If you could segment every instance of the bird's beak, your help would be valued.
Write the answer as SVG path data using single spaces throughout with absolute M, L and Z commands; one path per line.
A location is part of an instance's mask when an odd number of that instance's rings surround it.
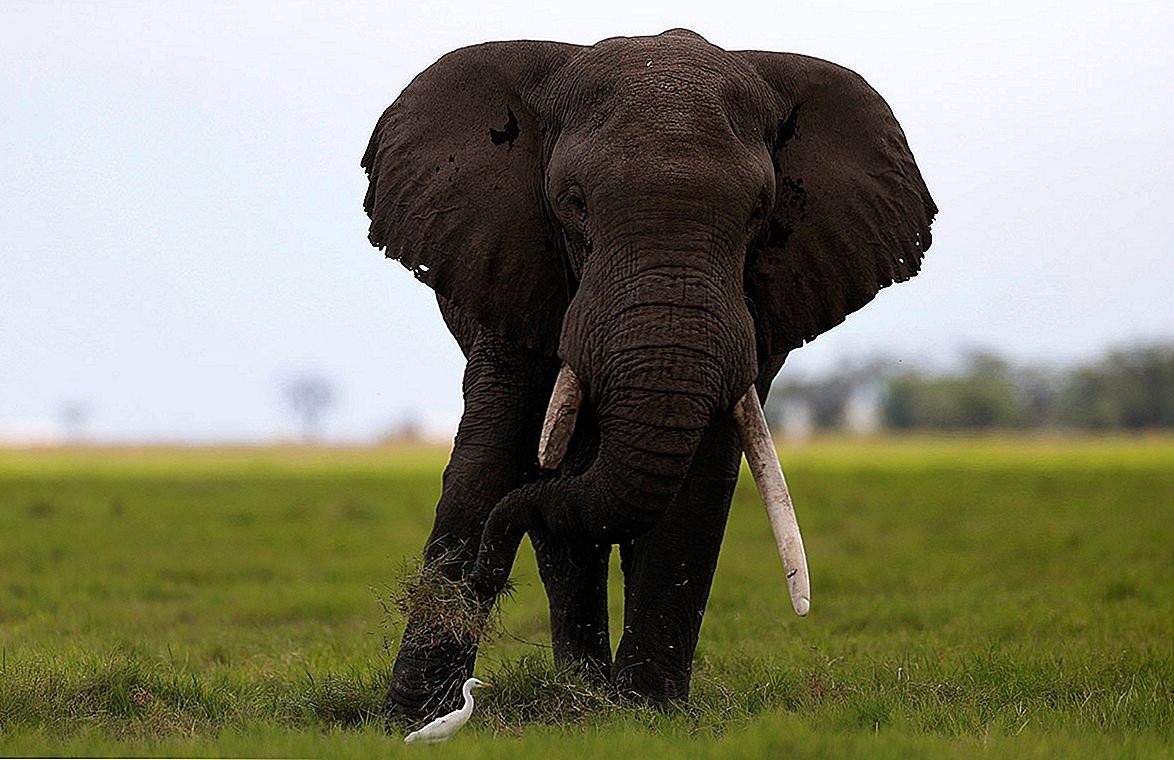
M 483 682 L 482 684 L 483 688 L 493 688 L 493 684 L 488 682 Z

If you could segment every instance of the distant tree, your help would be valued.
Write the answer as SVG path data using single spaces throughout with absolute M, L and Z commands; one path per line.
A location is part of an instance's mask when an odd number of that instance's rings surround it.
M 75 399 L 62 403 L 59 409 L 59 413 L 66 440 L 72 442 L 76 442 L 84 438 L 87 426 L 92 413 L 91 405 L 85 401 Z
M 1174 426 L 1174 343 L 1159 343 L 1111 351 L 1100 361 L 1077 367 L 1069 377 L 1059 399 L 1059 418 L 1063 424 L 1088 429 L 1124 428 L 1133 430 Z
M 854 386 L 853 379 L 843 375 L 833 374 L 825 377 L 813 380 L 790 379 L 779 384 L 775 392 L 780 403 L 798 404 L 806 407 L 810 425 L 818 429 L 837 428 L 841 423 L 845 406 L 852 393 Z
M 390 426 L 382 438 L 383 443 L 412 443 L 419 442 L 423 436 L 422 428 L 418 419 L 412 413 L 407 413 Z
M 1014 370 L 1012 380 L 1020 398 L 1023 417 L 1021 424 L 1026 427 L 1055 427 L 1058 423 L 1058 411 L 1059 399 L 1065 376 L 1063 372 L 1040 366 L 1030 365 Z
M 299 418 L 304 439 L 308 441 L 316 440 L 320 436 L 322 417 L 325 411 L 334 403 L 335 393 L 332 384 L 324 377 L 316 374 L 306 373 L 293 378 L 284 384 L 284 394 L 291 409 Z
M 773 424 L 785 424 L 785 418 L 796 416 L 783 413 L 785 408 L 794 409 L 804 406 L 804 424 L 815 429 L 837 429 L 844 426 L 851 403 L 867 391 L 873 391 L 891 375 L 895 364 L 889 359 L 873 357 L 854 361 L 842 361 L 828 374 L 812 379 L 794 378 L 783 375 L 772 389 L 767 414 Z
M 950 375 L 928 375 L 918 372 L 909 372 L 894 378 L 888 385 L 882 404 L 886 425 L 900 429 L 920 428 L 943 429 L 983 429 L 1020 426 L 1024 419 L 1024 407 L 1014 384 L 1008 363 L 988 352 L 977 352 L 970 355 L 962 372 Z

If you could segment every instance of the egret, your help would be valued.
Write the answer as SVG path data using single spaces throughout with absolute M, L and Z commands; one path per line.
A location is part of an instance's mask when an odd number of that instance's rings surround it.
M 469 719 L 474 708 L 473 689 L 478 688 L 492 688 L 492 684 L 480 680 L 476 678 L 469 678 L 464 683 L 462 689 L 464 700 L 462 707 L 457 710 L 437 718 L 420 729 L 409 734 L 404 738 L 405 743 L 436 743 L 445 741 L 453 736 Z

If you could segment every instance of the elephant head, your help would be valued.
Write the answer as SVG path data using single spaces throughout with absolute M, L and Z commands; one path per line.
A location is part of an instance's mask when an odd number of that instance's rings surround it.
M 838 324 L 890 283 L 908 279 L 918 271 L 936 210 L 897 122 L 882 98 L 854 72 L 811 57 L 765 52 L 728 52 L 685 30 L 650 37 L 609 39 L 590 47 L 544 42 L 493 42 L 452 52 L 417 77 L 380 118 L 362 163 L 371 177 L 365 205 L 371 218 L 370 239 L 464 314 L 515 343 L 560 359 L 579 383 L 600 435 L 597 456 L 587 470 L 528 484 L 496 505 L 485 529 L 474 581 L 490 596 L 505 582 L 523 532 L 533 529 L 611 544 L 647 530 L 673 501 L 704 432 L 756 387 L 763 392 L 788 352 Z

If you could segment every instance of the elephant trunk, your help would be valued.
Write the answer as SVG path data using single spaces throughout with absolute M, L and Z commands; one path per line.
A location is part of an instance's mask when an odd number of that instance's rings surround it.
M 699 247 L 638 256 L 607 257 L 584 275 L 579 294 L 567 314 L 562 342 L 564 359 L 585 382 L 585 389 L 568 373 L 561 374 L 550 406 L 554 412 L 543 432 L 543 459 L 550 465 L 565 451 L 578 400 L 586 397 L 599 425 L 599 449 L 594 463 L 583 473 L 528 485 L 513 492 L 494 508 L 485 529 L 474 582 L 490 595 L 504 585 L 524 531 L 538 528 L 570 539 L 613 544 L 648 531 L 672 503 L 685 478 L 703 434 L 717 416 L 728 412 L 754 379 L 756 368 L 752 323 L 742 298 L 740 271 L 720 272 L 733 258 Z M 609 260 L 627 271 L 606 272 Z
M 623 416 L 626 412 L 617 410 L 600 417 L 600 445 L 594 462 L 582 473 L 523 486 L 505 497 L 492 511 L 485 527 L 473 582 L 489 601 L 505 584 L 524 532 L 539 529 L 569 540 L 598 544 L 613 544 L 639 535 L 650 529 L 671 504 L 683 482 L 709 420 L 697 409 L 698 422 L 643 423 Z M 700 407 L 703 401 L 692 395 L 633 389 L 622 393 L 622 408 L 630 413 L 683 406 Z
M 579 290 L 564 323 L 561 352 L 566 363 L 580 374 L 600 431 L 597 460 L 567 492 L 580 492 L 584 501 L 573 511 L 562 508 L 557 497 L 547 511 L 554 515 L 566 511 L 567 528 L 601 542 L 621 540 L 648 529 L 673 501 L 684 480 L 701 437 L 717 416 L 728 412 L 757 374 L 753 325 L 744 301 L 740 257 L 731 253 L 727 240 L 715 237 L 719 225 L 681 223 L 677 234 L 648 247 L 639 235 L 616 234 L 588 261 Z M 678 219 L 689 219 L 684 207 L 677 208 Z
M 751 473 L 763 500 L 785 571 L 789 591 L 795 611 L 802 617 L 810 610 L 810 584 L 804 547 L 789 491 L 755 387 L 751 387 L 734 408 L 733 415 Z M 544 422 L 538 453 L 539 463 L 545 469 L 558 469 L 566 450 L 582 403 L 583 391 L 580 381 L 569 366 L 564 365 L 558 375 Z

